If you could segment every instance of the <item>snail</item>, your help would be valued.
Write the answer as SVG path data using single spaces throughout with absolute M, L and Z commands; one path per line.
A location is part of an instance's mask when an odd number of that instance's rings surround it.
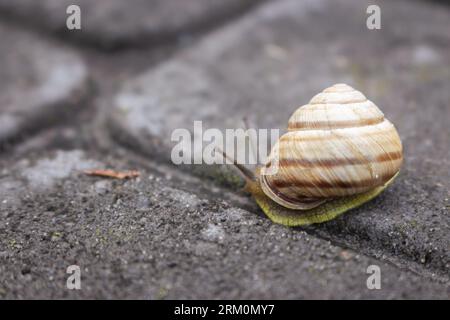
M 333 219 L 350 209 L 357 207 L 379 195 L 397 176 L 403 160 L 401 140 L 395 128 L 374 103 L 369 100 L 360 92 L 345 84 L 335 84 L 313 97 L 308 104 L 297 109 L 288 121 L 288 131 L 276 142 L 264 164 L 253 171 L 232 160 L 246 180 L 245 188 L 254 198 L 263 211 L 273 222 L 289 226 L 297 226 L 325 222 Z

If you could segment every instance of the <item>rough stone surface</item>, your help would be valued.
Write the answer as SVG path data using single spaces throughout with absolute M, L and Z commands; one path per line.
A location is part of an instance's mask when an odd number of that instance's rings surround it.
M 383 13 L 382 32 L 368 30 L 365 26 L 367 2 L 351 3 L 347 1 L 287 1 L 268 3 L 239 21 L 211 34 L 197 45 L 127 83 L 116 97 L 111 129 L 115 137 L 152 157 L 170 161 L 171 133 L 176 128 L 186 128 L 192 131 L 194 120 L 202 120 L 204 128 L 235 128 L 241 126 L 241 118 L 248 114 L 260 128 L 285 128 L 290 114 L 300 105 L 307 103 L 314 94 L 335 83 L 345 82 L 362 91 L 382 109 L 385 114 L 396 126 L 404 144 L 405 162 L 397 183 L 379 199 L 334 221 L 312 229 L 323 236 L 376 254 L 401 257 L 425 266 L 432 274 L 436 273 L 448 280 L 450 258 L 449 215 L 450 163 L 449 95 L 450 83 L 450 35 L 447 28 L 450 14 L 439 6 L 415 1 L 379 2 Z
M 131 45 L 143 46 L 149 42 L 167 42 L 170 38 L 188 36 L 190 32 L 206 28 L 242 11 L 257 2 L 257 0 L 135 0 L 128 1 L 116 0 L 99 0 L 95 1 L 85 0 L 44 0 L 40 1 L 26 0 L 11 1 L 7 0 L 0 0 L 0 12 L 7 16 L 19 17 L 26 21 L 39 26 L 70 39 L 78 39 L 91 44 L 109 49 Z M 79 5 L 81 12 L 81 30 L 67 30 L 66 21 L 69 15 L 65 12 L 69 5 Z
M 111 180 L 83 175 L 80 170 L 102 166 L 126 169 L 129 163 L 108 158 L 101 161 L 78 150 L 30 157 L 30 163 L 18 163 L 0 177 L 0 189 L 10 188 L 12 180 L 28 184 L 25 192 L 15 192 L 24 203 L 14 209 L 1 208 L 0 231 L 0 298 L 145 298 L 149 299 L 206 298 L 232 299 L 241 298 L 449 298 L 448 286 L 400 270 L 393 266 L 347 249 L 343 249 L 301 231 L 272 224 L 266 219 L 217 199 L 213 192 L 190 193 L 200 181 L 181 179 L 184 183 L 178 183 L 176 175 L 168 178 L 147 170 L 141 170 L 141 178 L 130 180 Z M 76 264 L 81 268 L 82 290 L 66 289 L 66 267 Z M 376 264 L 380 267 L 382 275 L 381 290 L 367 290 L 367 266 Z M 51 183 L 45 184 L 45 189 L 32 185 L 38 175 L 48 172 Z
M 231 17 L 253 1 L 130 1 L 125 10 L 122 1 L 79 1 L 82 7 L 83 31 L 65 32 L 65 1 L 0 1 L 0 268 L 0 298 L 423 298 L 449 298 L 449 145 L 450 63 L 448 24 L 449 8 L 430 1 L 379 1 L 382 11 L 382 31 L 368 31 L 365 27 L 367 1 L 321 0 L 272 0 L 238 20 Z M 398 129 L 405 146 L 405 164 L 396 183 L 378 199 L 330 223 L 304 228 L 287 228 L 270 223 L 252 199 L 236 186 L 243 181 L 227 166 L 174 166 L 170 160 L 170 135 L 174 127 L 192 129 L 194 120 L 204 120 L 204 127 L 239 128 L 244 114 L 259 128 L 284 128 L 291 112 L 325 87 L 337 82 L 348 82 L 376 102 Z M 83 169 L 140 170 L 140 179 L 117 180 L 86 176 Z M 67 266 L 74 264 L 81 266 L 82 290 L 66 290 Z M 373 263 L 381 268 L 382 290 L 368 290 L 366 268 Z M 74 38 L 91 43 L 93 47 L 81 46 Z M 107 51 L 97 49 L 122 46 L 123 50 Z M 152 46 L 153 41 L 166 42 L 170 45 Z M 214 31 L 223 19 L 230 22 Z
M 0 128 L 0 145 L 6 141 L 16 139 L 56 121 L 60 121 L 63 116 L 79 111 L 79 103 L 87 93 L 87 81 L 88 73 L 85 65 L 79 56 L 75 53 L 44 40 L 31 34 L 11 28 L 1 23 L 0 28 Z

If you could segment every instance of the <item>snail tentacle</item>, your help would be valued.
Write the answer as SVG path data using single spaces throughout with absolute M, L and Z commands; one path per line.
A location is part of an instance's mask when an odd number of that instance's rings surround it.
M 221 153 L 224 159 L 227 159 L 232 162 L 233 166 L 237 169 L 243 178 L 248 182 L 248 181 L 252 181 L 252 182 L 256 181 L 256 177 L 254 173 L 243 165 L 239 164 L 236 159 L 234 159 L 228 156 L 221 148 L 217 147 L 214 148 Z

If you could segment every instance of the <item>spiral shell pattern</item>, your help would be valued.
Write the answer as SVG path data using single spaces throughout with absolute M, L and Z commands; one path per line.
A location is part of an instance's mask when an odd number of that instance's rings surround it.
M 309 103 L 297 109 L 291 117 L 288 124 L 288 132 L 281 137 L 272 150 L 266 165 L 261 168 L 260 181 L 264 193 L 281 205 L 293 209 L 308 209 L 319 205 L 328 199 L 362 193 L 384 184 L 399 171 L 403 159 L 401 141 L 396 130 L 374 103 L 369 100 L 360 92 L 345 84 L 336 84 L 313 97 Z

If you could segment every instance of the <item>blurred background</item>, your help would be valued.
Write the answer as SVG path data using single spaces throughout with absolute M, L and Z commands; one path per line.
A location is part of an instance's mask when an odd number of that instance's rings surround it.
M 118 298 L 401 298 L 448 297 L 449 253 L 450 125 L 450 8 L 445 1 L 398 0 L 384 1 L 336 0 L 96 0 L 0 0 L 0 208 L 1 212 L 0 297 L 13 298 L 53 297 Z M 170 162 L 171 134 L 175 128 L 193 129 L 193 121 L 202 120 L 205 128 L 238 128 L 246 115 L 255 127 L 285 129 L 291 113 L 320 91 L 336 83 L 347 83 L 374 101 L 398 130 L 404 146 L 405 162 L 398 183 L 380 199 L 353 214 L 324 225 L 297 230 L 274 227 L 236 186 L 242 182 L 230 169 L 205 166 L 176 167 Z M 126 182 L 88 178 L 79 173 L 88 168 L 140 169 L 141 178 Z M 372 259 L 390 269 L 385 292 L 366 291 L 363 271 Z M 81 264 L 86 275 L 85 290 L 77 294 L 65 289 L 65 265 Z M 379 29 L 368 28 L 374 12 L 366 12 L 370 4 L 379 6 Z M 67 10 L 74 3 L 80 9 Z

